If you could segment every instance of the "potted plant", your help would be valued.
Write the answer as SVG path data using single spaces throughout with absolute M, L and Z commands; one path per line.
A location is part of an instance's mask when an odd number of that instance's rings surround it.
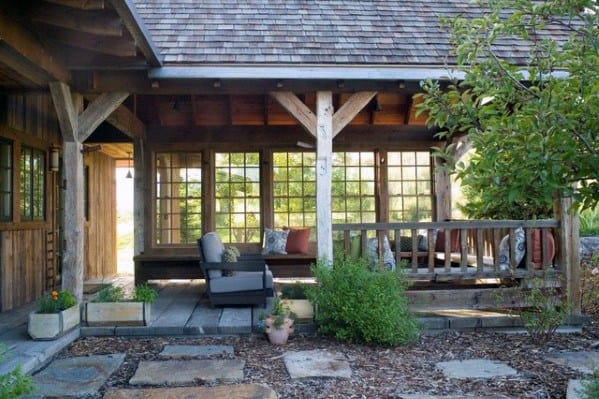
M 28 333 L 31 338 L 35 340 L 53 340 L 63 335 L 78 326 L 80 322 L 80 310 L 76 299 L 73 294 L 67 291 L 57 291 L 55 290 L 41 297 L 37 302 L 37 311 L 29 314 L 28 323 Z
M 261 315 L 260 319 L 261 323 L 259 325 L 264 331 L 266 334 L 270 343 L 276 345 L 285 345 L 290 334 L 293 333 L 294 329 L 293 325 L 296 317 L 294 313 L 289 310 L 278 297 L 275 297 L 272 312 L 265 316 Z
M 127 299 L 122 287 L 108 285 L 101 289 L 94 300 L 85 304 L 84 313 L 84 320 L 88 326 L 112 326 L 117 325 L 144 326 L 148 324 L 151 319 L 151 304 L 157 299 L 157 291 L 150 287 L 146 283 L 135 287 L 131 298 Z

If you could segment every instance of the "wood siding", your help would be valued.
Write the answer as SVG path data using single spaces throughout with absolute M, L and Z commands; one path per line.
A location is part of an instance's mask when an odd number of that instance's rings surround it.
M 116 207 L 116 161 L 100 152 L 93 152 L 86 155 L 84 162 L 88 168 L 89 184 L 88 202 L 89 206 L 88 212 L 89 218 L 85 224 L 85 262 L 84 279 L 107 277 L 115 275 L 117 271 L 116 226 L 117 222 Z

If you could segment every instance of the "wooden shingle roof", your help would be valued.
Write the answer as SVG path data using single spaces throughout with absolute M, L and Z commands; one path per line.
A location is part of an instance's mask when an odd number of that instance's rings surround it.
M 276 0 L 171 0 L 135 0 L 135 5 L 163 58 L 165 65 L 221 63 L 230 64 L 340 64 L 437 66 L 447 63 L 449 48 L 447 32 L 439 26 L 439 17 L 478 13 L 479 9 L 471 2 L 460 0 L 420 0 L 416 1 L 366 0 Z M 516 58 L 522 55 L 508 41 L 506 49 Z

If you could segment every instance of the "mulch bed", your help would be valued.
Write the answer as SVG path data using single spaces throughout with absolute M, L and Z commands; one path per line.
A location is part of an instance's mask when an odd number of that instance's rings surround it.
M 543 346 L 534 345 L 526 334 L 507 334 L 489 331 L 477 332 L 448 331 L 434 335 L 423 335 L 417 343 L 402 347 L 386 347 L 349 344 L 323 337 L 294 335 L 285 347 L 271 346 L 263 335 L 239 337 L 142 337 L 87 337 L 79 339 L 58 355 L 63 357 L 124 352 L 127 358 L 119 370 L 110 377 L 96 397 L 101 397 L 108 388 L 129 388 L 128 382 L 141 360 L 155 360 L 166 344 L 206 345 L 210 344 L 233 345 L 236 357 L 246 360 L 244 383 L 257 383 L 269 385 L 283 398 L 399 398 L 401 394 L 424 393 L 435 395 L 452 395 L 493 396 L 515 398 L 565 398 L 568 380 L 582 377 L 580 372 L 545 361 L 547 355 L 561 351 L 586 351 L 599 350 L 599 322 L 592 322 L 579 334 L 558 334 L 547 344 Z M 316 378 L 292 380 L 287 373 L 281 355 L 286 351 L 312 350 L 323 349 L 344 354 L 352 368 L 352 379 Z M 484 380 L 448 380 L 435 367 L 436 362 L 482 358 L 502 361 L 519 371 L 519 376 Z M 195 385 L 205 385 L 200 381 Z

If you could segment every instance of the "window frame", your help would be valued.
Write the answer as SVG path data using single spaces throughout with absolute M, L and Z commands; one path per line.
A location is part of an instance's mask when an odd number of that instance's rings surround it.
M 7 158 L 4 159 L 1 157 L 2 153 L 0 150 L 0 223 L 11 222 L 13 221 L 14 213 L 14 197 L 15 193 L 14 186 L 14 174 L 15 170 L 14 165 L 14 141 L 0 137 L 0 146 L 5 146 L 8 150 Z
M 46 204 L 47 200 L 46 195 L 47 174 L 46 167 L 46 151 L 34 147 L 22 145 L 20 149 L 19 158 L 19 212 L 20 220 L 26 222 L 38 222 L 46 220 Z M 28 156 L 28 160 L 23 158 L 24 154 Z M 41 197 L 35 195 L 41 193 Z

